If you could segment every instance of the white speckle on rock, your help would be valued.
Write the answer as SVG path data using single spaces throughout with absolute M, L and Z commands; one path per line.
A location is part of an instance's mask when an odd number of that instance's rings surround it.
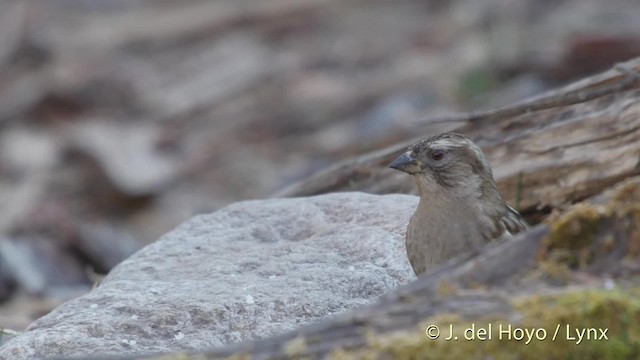
M 349 266 L 348 269 L 350 271 L 354 271 L 355 269 L 355 267 L 353 266 Z
M 174 338 L 177 340 L 180 340 L 184 338 L 185 335 L 181 332 L 179 331 L 175 334 Z
M 133 320 L 137 320 L 138 318 L 138 316 L 136 315 L 132 315 L 131 318 Z
M 246 303 L 249 304 L 254 304 L 255 302 L 253 296 L 249 295 L 247 295 L 246 298 Z
M 137 343 L 137 341 L 135 340 L 123 339 L 121 342 L 127 345 L 132 346 L 136 345 Z
M 89 307 L 89 308 L 94 309 L 98 308 L 98 305 L 96 304 L 91 304 Z
M 267 278 L 271 279 L 275 279 L 276 277 L 276 275 L 271 275 Z

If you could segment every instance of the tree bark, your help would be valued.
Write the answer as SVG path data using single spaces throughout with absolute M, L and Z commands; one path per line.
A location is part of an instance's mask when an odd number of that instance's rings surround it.
M 637 89 L 640 85 L 637 74 L 640 69 L 640 58 L 636 58 L 611 70 L 514 105 L 498 109 L 434 119 L 415 131 L 419 136 L 389 147 L 345 161 L 289 187 L 273 195 L 279 197 L 306 196 L 335 191 L 350 191 L 357 190 L 376 193 L 414 192 L 414 186 L 408 176 L 386 168 L 387 164 L 416 139 L 434 135 L 442 131 L 442 123 L 448 123 L 454 130 L 470 137 L 479 144 L 491 162 L 498 187 L 507 201 L 525 212 L 543 208 L 562 207 L 596 194 L 625 178 L 640 173 L 640 101 Z

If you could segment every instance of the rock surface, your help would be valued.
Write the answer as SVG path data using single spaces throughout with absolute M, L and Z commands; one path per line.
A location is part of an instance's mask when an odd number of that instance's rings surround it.
M 405 195 L 371 195 L 360 193 L 337 193 L 314 197 L 240 202 L 208 215 L 197 216 L 134 255 L 115 268 L 96 289 L 84 296 L 64 304 L 31 325 L 26 333 L 11 340 L 0 349 L 0 359 L 38 359 L 60 356 L 92 356 L 108 354 L 145 353 L 203 349 L 271 335 L 375 301 L 380 296 L 414 277 L 405 255 L 403 240 L 407 222 L 417 203 L 417 197 Z

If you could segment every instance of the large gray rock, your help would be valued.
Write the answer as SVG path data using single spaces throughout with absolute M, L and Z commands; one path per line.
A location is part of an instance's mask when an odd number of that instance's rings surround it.
M 240 202 L 208 215 L 197 216 L 134 255 L 112 270 L 100 286 L 86 295 L 64 304 L 31 325 L 26 333 L 11 340 L 0 349 L 0 359 L 39 359 L 57 356 L 91 356 L 108 354 L 143 353 L 203 349 L 270 335 L 373 302 L 378 297 L 415 277 L 405 256 L 403 239 L 408 220 L 418 202 L 416 197 L 404 195 L 371 195 L 360 193 L 338 193 L 313 197 Z

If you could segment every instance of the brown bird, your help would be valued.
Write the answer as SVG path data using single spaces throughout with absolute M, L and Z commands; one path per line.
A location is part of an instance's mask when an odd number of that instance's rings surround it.
M 391 163 L 389 167 L 405 172 L 413 176 L 416 182 L 420 197 L 419 204 L 409 223 L 406 236 L 406 247 L 408 258 L 417 276 L 421 275 L 426 271 L 460 254 L 478 249 L 490 242 L 503 236 L 517 233 L 527 228 L 527 224 L 519 213 L 503 201 L 496 187 L 490 165 L 479 147 L 466 137 L 455 133 L 446 133 L 418 141 L 410 146 L 408 150 Z

